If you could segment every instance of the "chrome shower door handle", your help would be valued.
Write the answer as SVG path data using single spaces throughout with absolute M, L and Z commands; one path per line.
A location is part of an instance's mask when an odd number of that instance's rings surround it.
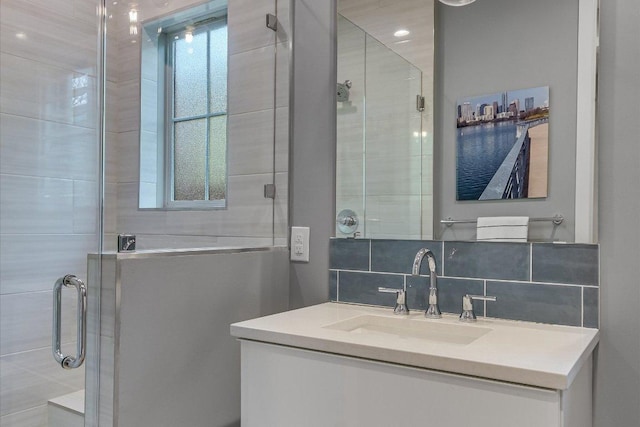
M 56 361 L 65 369 L 71 369 L 80 367 L 85 359 L 86 351 L 86 326 L 87 304 L 87 288 L 84 282 L 73 275 L 67 275 L 58 279 L 55 283 L 53 290 L 53 314 L 52 347 L 53 355 Z M 77 347 L 75 356 L 66 356 L 62 353 L 61 344 L 61 294 L 63 286 L 68 287 L 75 287 L 77 292 Z

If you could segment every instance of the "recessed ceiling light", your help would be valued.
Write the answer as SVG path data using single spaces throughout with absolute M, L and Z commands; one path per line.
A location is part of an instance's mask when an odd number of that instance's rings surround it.
M 397 30 L 394 34 L 395 37 L 403 37 L 409 35 L 410 33 L 408 30 L 404 29 L 399 29 L 401 30 Z

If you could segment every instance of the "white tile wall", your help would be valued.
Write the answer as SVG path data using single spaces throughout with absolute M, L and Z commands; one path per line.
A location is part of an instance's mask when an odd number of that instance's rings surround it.
M 277 34 L 265 27 L 265 13 L 274 13 L 275 2 L 268 0 L 251 1 L 242 0 L 229 2 L 229 141 L 228 152 L 229 178 L 228 205 L 226 209 L 202 211 L 186 211 L 138 210 L 138 194 L 141 190 L 144 199 L 155 199 L 157 168 L 157 151 L 146 157 L 143 164 L 139 165 L 139 132 L 142 125 L 142 140 L 148 150 L 155 151 L 156 111 L 143 112 L 141 125 L 138 101 L 140 64 L 139 45 L 129 36 L 126 10 L 117 9 L 113 13 L 119 40 L 109 45 L 121 65 L 108 79 L 116 83 L 109 90 L 107 109 L 113 128 L 118 130 L 117 145 L 115 163 L 107 165 L 107 177 L 117 183 L 117 209 L 106 207 L 108 217 L 116 216 L 107 228 L 122 233 L 135 233 L 138 237 L 138 248 L 188 247 L 191 240 L 193 247 L 264 241 L 273 235 L 274 202 L 263 197 L 263 185 L 274 181 L 273 171 L 285 173 L 288 169 L 288 150 L 289 54 L 287 40 L 289 20 L 287 2 L 279 2 L 280 30 Z M 149 0 L 138 5 L 138 18 L 148 20 L 188 5 L 187 1 L 163 5 Z M 285 236 L 287 208 L 284 204 L 287 188 L 284 176 L 274 178 L 278 181 L 278 204 L 275 208 L 278 233 Z M 142 82 L 142 90 L 152 93 L 156 92 L 155 73 L 146 73 Z M 274 81 L 276 73 L 274 59 L 277 63 L 278 82 Z M 147 47 L 146 38 L 136 40 Z M 274 102 L 278 107 L 274 116 Z M 276 136 L 274 148 L 274 124 Z
M 118 148 L 119 144 L 118 139 L 120 135 L 116 132 L 106 132 L 105 139 L 105 178 L 107 183 L 117 183 L 119 170 L 118 159 Z
M 78 385 L 63 383 L 58 380 L 59 376 L 50 375 L 54 370 L 52 366 L 47 367 L 37 366 L 34 370 L 30 365 L 27 369 L 19 360 L 28 360 L 33 363 L 31 352 L 26 352 L 0 358 L 0 378 L 3 385 L 0 391 L 0 415 L 5 415 L 30 409 L 45 403 L 48 399 L 78 390 Z M 74 377 L 78 375 L 83 381 L 84 375 L 82 371 L 70 374 Z M 62 368 L 57 368 L 62 372 Z
M 288 171 L 289 165 L 289 107 L 281 107 L 276 109 L 276 130 L 275 153 L 275 172 L 284 172 Z
M 287 171 L 281 172 L 275 174 L 276 193 L 276 197 L 274 205 L 274 239 L 282 238 L 286 239 L 288 236 L 288 196 L 289 192 L 288 185 L 289 176 Z
M 18 412 L 13 412 L 5 416 L 0 416 L 0 424 L 4 427 L 23 427 L 46 426 L 47 420 L 46 405 L 40 405 L 33 408 Z
M 166 212 L 157 210 L 138 210 L 138 183 L 122 183 L 117 185 L 117 232 L 122 233 L 160 234 L 165 230 L 166 222 Z
M 336 179 L 340 184 L 336 191 L 338 197 L 362 196 L 364 193 L 363 166 L 364 168 L 363 156 L 355 157 L 346 160 L 338 159 L 336 162 Z
M 290 15 L 291 10 L 289 1 L 278 1 L 277 4 L 278 29 L 277 34 L 277 38 L 278 42 L 282 42 L 287 41 L 290 39 L 291 28 Z
M 0 214 L 3 219 L 2 225 L 4 234 L 69 234 L 73 232 L 73 181 L 67 179 L 47 178 L 11 175 L 3 174 L 0 184 Z
M 276 101 L 275 99 L 276 108 L 289 106 L 289 99 L 290 95 L 289 90 L 289 76 L 290 51 L 288 47 L 288 42 L 281 42 L 276 44 L 276 71 L 275 69 L 276 77 Z
M 73 89 L 74 78 L 81 78 L 83 74 L 75 71 L 2 52 L 0 58 L 2 65 L 3 92 L 0 101 L 0 111 L 10 114 L 92 128 L 95 123 L 96 118 L 95 77 L 86 76 L 86 88 Z M 84 97 L 81 103 L 78 97 Z M 79 102 L 74 105 L 74 99 Z M 10 36 L 15 39 L 14 35 Z
M 32 118 L 10 114 L 0 114 L 0 120 L 2 124 L 0 128 L 0 147 L 2 154 L 0 161 L 0 169 L 3 174 L 22 175 L 56 178 L 94 180 L 98 177 L 94 167 L 78 167 L 78 165 L 97 165 L 96 133 L 93 129 L 51 121 L 40 120 Z
M 72 213 L 73 229 L 73 234 L 85 234 L 97 236 L 99 232 L 98 224 L 99 218 L 96 207 L 98 204 L 98 184 L 94 181 L 87 181 L 73 180 L 73 209 Z
M 366 161 L 366 168 L 368 172 L 366 178 L 366 192 L 367 196 L 376 195 L 405 194 L 420 195 L 421 191 L 421 156 L 399 157 L 392 158 L 367 156 Z
M 140 83 L 139 79 L 127 80 L 118 82 L 117 113 L 117 128 L 119 132 L 136 131 L 139 129 L 140 121 Z
M 0 423 L 4 426 L 46 426 L 46 399 L 83 388 L 84 370 L 67 371 L 60 368 L 51 357 L 52 287 L 58 277 L 71 272 L 85 278 L 87 252 L 96 250 L 97 184 L 98 167 L 96 74 L 97 46 L 96 2 L 90 0 L 54 1 L 32 0 L 3 0 L 0 4 L 0 61 L 2 68 L 0 99 L 0 295 Z M 62 329 L 63 350 L 75 353 L 75 292 L 64 289 L 63 296 Z
M 274 41 L 274 34 L 272 30 L 266 27 L 265 16 L 268 13 L 275 14 L 275 2 L 272 0 L 234 0 L 229 2 L 228 9 L 229 54 L 234 54 L 248 51 L 272 45 Z
M 121 183 L 139 182 L 139 155 L 140 151 L 139 134 L 138 130 L 119 132 L 117 142 L 118 174 L 117 181 Z
M 20 234 L 8 235 L 1 235 L 0 244 L 0 294 L 4 295 L 25 292 L 51 290 L 56 279 L 66 274 L 73 273 L 83 278 L 86 273 L 86 257 L 88 252 L 95 252 L 98 248 L 96 235 L 78 235 L 64 234 L 56 235 Z M 47 306 L 51 305 L 49 300 Z
M 246 175 L 229 177 L 228 189 L 229 207 L 225 216 L 222 221 L 222 228 L 219 235 L 230 236 L 240 236 L 244 235 L 262 237 L 272 236 L 273 201 L 264 197 L 264 184 L 273 182 L 273 174 L 263 174 L 261 175 Z
M 53 363 L 50 349 L 51 345 L 52 308 L 53 297 L 51 290 L 41 292 L 25 292 L 0 295 L 0 319 L 2 319 L 0 342 L 3 357 L 11 354 L 45 348 Z M 76 301 L 75 292 L 66 289 L 63 293 L 62 338 L 62 343 L 70 343 L 76 340 L 75 329 Z M 69 349 L 75 352 L 74 348 Z
M 119 112 L 118 108 L 119 100 L 118 84 L 114 81 L 107 79 L 106 86 L 106 108 L 105 113 L 106 131 L 112 133 L 117 133 L 119 130 L 118 124 Z
M 75 13 L 69 14 L 65 13 L 64 1 L 51 2 L 48 8 L 39 8 L 38 4 L 47 3 L 42 1 L 35 2 L 18 0 L 2 0 L 0 13 L 2 22 L 0 29 L 0 51 L 69 70 L 81 71 L 95 76 L 97 48 L 96 35 L 97 30 L 95 17 L 87 20 L 86 8 L 82 8 L 83 12 L 78 14 L 82 19 L 75 20 Z M 50 10 L 53 5 L 63 5 L 60 10 Z M 23 33 L 26 37 L 16 38 L 16 33 Z
M 407 195 L 398 194 L 394 195 L 385 195 L 367 196 L 367 213 L 366 218 L 367 236 L 375 238 L 419 239 L 421 234 L 421 212 L 420 195 Z M 399 205 L 403 209 L 398 209 Z
M 228 121 L 228 138 L 230 142 L 228 149 L 228 175 L 237 175 L 261 173 L 267 173 L 273 170 L 274 164 L 274 113 L 273 108 L 256 112 L 230 115 Z
M 105 233 L 117 233 L 117 211 L 119 202 L 117 193 L 118 185 L 119 184 L 106 182 L 105 187 L 104 216 L 104 227 Z
M 229 55 L 229 62 L 228 86 L 229 94 L 229 114 L 238 114 L 247 112 L 264 110 L 273 108 L 274 98 L 274 54 L 275 48 L 273 44 L 264 47 Z

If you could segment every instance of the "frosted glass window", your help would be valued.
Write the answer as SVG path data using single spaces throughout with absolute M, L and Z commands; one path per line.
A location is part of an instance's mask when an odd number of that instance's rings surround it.
M 226 176 L 227 178 L 226 152 L 227 143 L 226 136 L 226 129 L 227 125 L 226 116 L 213 117 L 209 121 L 210 142 L 209 161 L 209 200 L 222 200 L 226 199 Z
M 179 32 L 167 33 L 168 49 L 167 63 L 170 77 L 169 94 L 171 109 L 168 120 L 171 127 L 170 162 L 170 174 L 167 187 L 171 190 L 166 204 L 171 207 L 185 207 L 198 206 L 225 207 L 227 191 L 227 51 L 227 25 L 225 16 L 201 20 L 202 24 L 184 25 Z
M 209 68 L 210 72 L 211 91 L 210 102 L 210 111 L 227 111 L 227 57 L 226 53 L 227 45 L 227 31 L 226 27 L 214 29 L 210 31 L 210 51 L 211 63 Z
M 188 37 L 179 37 L 174 43 L 174 110 L 175 117 L 186 117 L 207 114 L 207 33 L 193 34 L 193 30 Z
M 174 200 L 205 200 L 205 175 L 207 159 L 206 152 L 206 120 L 201 119 L 177 123 L 174 128 L 175 132 L 174 157 Z

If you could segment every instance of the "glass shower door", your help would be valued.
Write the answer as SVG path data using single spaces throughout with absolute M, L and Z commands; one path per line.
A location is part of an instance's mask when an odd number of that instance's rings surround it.
M 0 425 L 5 426 L 54 426 L 48 416 L 48 408 L 65 406 L 58 400 L 49 406 L 48 401 L 75 393 L 78 398 L 86 395 L 85 426 L 98 425 L 98 417 L 110 412 L 98 404 L 99 390 L 114 379 L 107 363 L 100 367 L 101 337 L 112 330 L 100 322 L 102 301 L 101 260 L 114 254 L 119 233 L 136 234 L 138 249 L 167 250 L 220 247 L 257 247 L 287 244 L 288 124 L 289 9 L 287 1 L 261 3 L 259 10 L 253 2 L 144 0 L 139 2 L 92 0 L 2 0 L 0 7 L 0 315 Z M 144 206 L 144 194 L 159 195 L 168 201 L 171 191 L 161 191 L 157 178 L 171 162 L 164 162 L 158 149 L 148 158 L 140 156 L 152 139 L 158 113 L 140 94 L 157 93 L 153 78 L 143 68 L 141 45 L 149 42 L 144 26 L 155 21 L 169 24 L 167 18 L 199 5 L 212 12 L 228 8 L 228 74 L 228 94 L 228 149 L 217 157 L 203 160 L 215 166 L 226 160 L 227 169 L 222 180 L 214 167 L 203 179 L 210 184 L 227 180 L 226 205 L 200 210 L 197 205 L 181 210 L 170 204 Z M 53 283 L 71 273 L 88 284 L 87 359 L 78 369 L 62 369 L 52 356 Z M 74 356 L 76 349 L 77 292 L 61 285 L 61 354 Z M 197 26 L 216 23 L 219 16 L 206 12 L 205 21 L 183 22 L 184 28 L 165 26 L 154 34 L 179 38 L 190 44 L 198 35 Z M 224 108 L 209 108 L 207 119 L 213 124 L 204 135 L 212 141 L 208 154 L 215 151 Z M 278 14 L 277 32 L 265 27 L 265 13 Z M 223 199 L 209 190 L 208 200 Z M 196 54 L 196 49 L 186 45 L 186 54 Z M 165 186 L 177 181 L 166 174 Z
M 99 254 L 101 249 L 101 200 L 102 186 L 100 66 L 100 2 L 96 0 L 75 1 L 3 0 L 0 6 L 0 310 L 0 425 L 5 426 L 55 426 L 55 420 L 83 408 L 85 381 L 85 364 L 73 369 L 63 369 L 52 355 L 52 321 L 54 317 L 54 282 L 70 274 L 87 283 L 87 257 L 89 253 Z M 76 358 L 78 295 L 75 288 L 62 285 L 60 289 L 61 353 Z M 96 307 L 100 280 L 91 282 L 88 297 Z M 56 413 L 54 409 L 62 409 L 65 405 L 71 408 L 68 413 Z M 94 333 L 100 324 L 94 323 L 87 332 Z M 78 284 L 77 280 L 68 278 L 66 284 Z M 91 348 L 88 357 L 97 354 Z

